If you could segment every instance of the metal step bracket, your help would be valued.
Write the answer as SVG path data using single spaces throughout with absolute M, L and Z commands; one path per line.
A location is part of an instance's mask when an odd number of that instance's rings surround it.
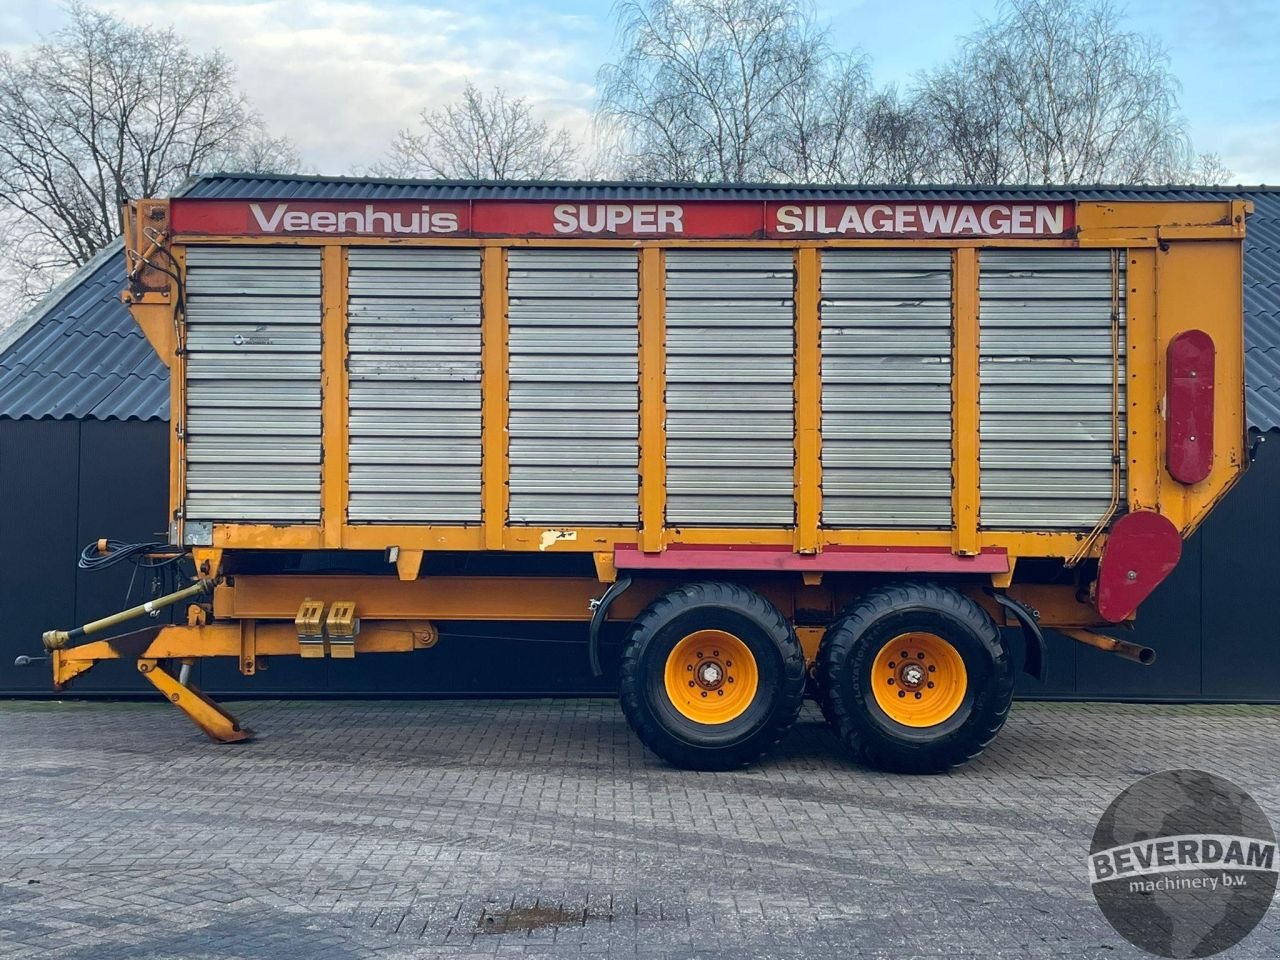
M 355 657 L 355 637 L 359 634 L 360 622 L 355 613 L 355 603 L 351 601 L 335 601 L 331 607 L 324 627 L 328 638 L 328 652 L 331 657 L 337 659 L 350 659 Z
M 300 656 L 304 658 L 320 658 L 326 655 L 326 647 L 324 629 L 324 602 L 308 598 L 303 600 L 295 617 L 300 651 Z

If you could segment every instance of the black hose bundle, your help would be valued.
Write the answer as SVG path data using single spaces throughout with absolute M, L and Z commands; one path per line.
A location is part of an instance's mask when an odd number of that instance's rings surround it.
M 127 560 L 141 568 L 152 569 L 166 567 L 181 561 L 186 555 L 183 548 L 163 543 L 142 543 L 130 544 L 110 539 L 91 542 L 81 551 L 78 567 L 85 570 L 101 570 Z

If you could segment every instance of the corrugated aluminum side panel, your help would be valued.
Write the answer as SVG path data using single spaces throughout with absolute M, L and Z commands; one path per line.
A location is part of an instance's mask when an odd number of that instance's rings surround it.
M 985 250 L 980 253 L 981 405 L 981 524 L 990 529 L 1089 529 L 1104 515 L 1110 502 L 1112 471 L 1112 262 L 1109 250 Z M 1119 278 L 1121 463 L 1125 448 L 1125 259 L 1121 257 Z
M 319 522 L 320 516 L 321 427 L 321 284 L 319 251 L 306 248 L 195 246 L 187 247 L 186 301 L 187 457 L 185 510 L 187 519 L 229 522 Z
M 634 250 L 572 249 L 511 250 L 508 262 L 510 406 L 510 522 L 517 523 L 634 525 L 638 520 L 638 255 Z
M 951 255 L 949 250 L 848 250 L 823 250 L 821 291 L 823 523 L 829 528 L 948 527 L 951 522 Z
M 791 250 L 669 250 L 666 257 L 667 522 L 672 525 L 751 526 L 791 526 L 794 522 L 794 270 Z
M 349 518 L 351 522 L 437 523 L 479 522 L 481 506 L 480 251 L 460 248 L 353 248 L 349 254 L 348 309 L 349 427 Z

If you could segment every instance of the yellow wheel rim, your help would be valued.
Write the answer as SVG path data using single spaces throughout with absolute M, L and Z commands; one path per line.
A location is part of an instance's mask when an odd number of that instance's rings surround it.
M 665 690 L 671 703 L 682 716 L 697 723 L 712 725 L 727 723 L 741 715 L 753 701 L 759 685 L 759 675 L 756 661 L 747 645 L 735 635 L 719 630 L 701 630 L 687 636 L 678 642 L 667 657 L 664 673 Z
M 871 687 L 877 703 L 889 718 L 906 726 L 921 728 L 938 725 L 953 716 L 962 704 L 967 690 L 967 671 L 959 651 L 943 638 L 927 632 L 910 632 L 895 637 L 881 648 L 872 665 Z

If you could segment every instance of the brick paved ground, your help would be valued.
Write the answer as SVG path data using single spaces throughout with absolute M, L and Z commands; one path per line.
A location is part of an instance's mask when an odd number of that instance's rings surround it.
M 695 775 L 665 768 L 638 747 L 611 701 L 264 703 L 240 704 L 242 718 L 261 732 L 255 744 L 213 747 L 164 704 L 0 704 L 0 958 L 296 957 L 309 959 L 477 957 L 954 958 L 1139 957 L 1105 925 L 1086 884 L 1084 856 L 1097 817 L 1119 790 L 1150 771 L 1191 765 L 1225 775 L 1249 790 L 1280 825 L 1280 708 L 1020 704 L 997 744 L 978 762 L 947 777 L 905 778 L 874 774 L 842 760 L 827 729 L 811 712 L 774 758 L 749 772 Z M 1230 957 L 1275 959 L 1280 953 L 1280 904 Z

